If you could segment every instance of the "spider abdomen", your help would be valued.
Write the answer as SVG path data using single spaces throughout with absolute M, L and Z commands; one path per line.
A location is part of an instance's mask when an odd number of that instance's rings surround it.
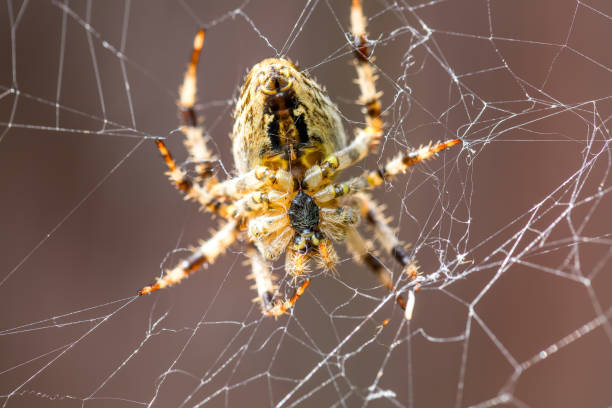
M 233 152 L 235 164 L 239 173 L 245 173 L 258 166 L 263 165 L 273 168 L 292 168 L 295 173 L 296 167 L 306 169 L 328 155 L 344 147 L 346 143 L 344 130 L 337 109 L 325 92 L 308 74 L 300 70 L 290 61 L 280 58 L 269 58 L 255 65 L 249 72 L 241 89 L 234 114 L 235 120 L 232 135 Z

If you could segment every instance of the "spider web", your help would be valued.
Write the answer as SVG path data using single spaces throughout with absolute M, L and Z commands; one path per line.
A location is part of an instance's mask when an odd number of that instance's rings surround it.
M 391 296 L 363 266 L 357 266 L 342 249 L 338 276 L 319 274 L 288 316 L 276 320 L 262 317 L 245 277 L 250 272 L 245 251 L 238 244 L 216 263 L 176 287 L 140 299 L 134 292 L 186 254 L 189 246 L 206 237 L 217 222 L 183 199 L 165 179 L 164 166 L 150 138 L 164 137 L 177 158 L 185 157 L 176 116 L 177 91 L 197 27 L 208 28 L 199 74 L 199 111 L 221 159 L 218 172 L 232 174 L 229 140 L 232 105 L 245 70 L 266 56 L 287 55 L 323 83 L 341 110 L 348 133 L 362 124 L 351 60 L 348 1 L 92 2 L 7 0 L 0 11 L 0 183 L 2 194 L 0 217 L 0 402 L 3 407 L 235 407 L 239 406 L 428 407 L 591 407 L 612 405 L 612 295 L 611 138 L 609 126 L 612 110 L 612 6 L 604 0 L 490 1 L 366 1 L 365 8 L 382 88 L 386 130 L 380 149 L 343 177 L 379 166 L 398 151 L 436 140 L 460 137 L 465 142 L 377 190 L 374 195 L 424 272 L 412 320 L 407 322 Z M 376 252 L 402 292 L 413 286 L 389 256 Z M 281 291 L 291 294 L 291 281 L 281 279 Z

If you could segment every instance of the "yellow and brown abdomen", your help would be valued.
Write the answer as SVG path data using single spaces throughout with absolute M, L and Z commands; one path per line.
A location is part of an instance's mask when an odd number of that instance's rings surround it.
M 331 101 L 322 87 L 305 73 L 299 71 L 295 65 L 286 59 L 269 58 L 255 65 L 247 75 L 239 96 L 234 114 L 235 121 L 232 134 L 233 154 L 236 168 L 241 175 L 258 166 L 263 165 L 273 168 L 287 168 L 292 167 L 293 171 L 303 171 L 346 145 L 346 136 L 336 107 Z

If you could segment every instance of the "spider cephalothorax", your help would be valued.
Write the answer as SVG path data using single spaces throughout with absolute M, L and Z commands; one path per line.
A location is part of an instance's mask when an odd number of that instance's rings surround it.
M 197 177 L 192 179 L 175 163 L 162 140 L 157 140 L 158 147 L 167 164 L 169 177 L 189 198 L 198 201 L 204 208 L 228 220 L 212 237 L 193 250 L 194 254 L 168 271 L 152 285 L 142 289 L 138 294 L 146 294 L 178 282 L 205 264 L 210 264 L 237 239 L 247 241 L 255 286 L 264 314 L 280 316 L 293 306 L 311 281 L 306 277 L 290 299 L 280 300 L 270 264 L 286 251 L 285 270 L 296 280 L 307 272 L 310 259 L 320 268 L 331 271 L 338 260 L 331 241 L 344 241 L 357 260 L 370 267 L 387 289 L 396 291 L 390 274 L 370 252 L 370 244 L 356 230 L 360 216 L 367 222 L 380 246 L 401 264 L 410 277 L 417 278 L 416 270 L 403 246 L 388 225 L 381 211 L 366 192 L 421 161 L 431 158 L 439 151 L 459 143 L 458 139 L 426 146 L 398 155 L 383 167 L 340 183 L 334 183 L 342 170 L 362 160 L 377 144 L 382 135 L 381 106 L 375 84 L 376 77 L 365 33 L 365 20 L 359 0 L 352 0 L 351 29 L 354 39 L 352 45 L 360 95 L 358 102 L 364 106 L 365 126 L 356 130 L 354 138 L 348 145 L 338 110 L 320 85 L 285 58 L 268 58 L 255 65 L 247 74 L 236 105 L 233 131 L 230 137 L 237 175 L 220 183 L 211 171 L 214 158 L 194 111 L 196 88 L 196 69 L 204 39 L 204 31 L 200 30 L 195 38 L 191 61 L 180 90 L 179 104 L 190 162 L 196 163 Z M 411 308 L 399 293 L 396 297 L 397 303 L 411 316 Z
M 291 205 L 288 211 L 288 215 L 290 220 L 290 224 L 298 234 L 308 233 L 316 231 L 318 229 L 319 219 L 319 208 L 314 199 L 303 191 L 301 189 L 296 196 L 291 201 Z

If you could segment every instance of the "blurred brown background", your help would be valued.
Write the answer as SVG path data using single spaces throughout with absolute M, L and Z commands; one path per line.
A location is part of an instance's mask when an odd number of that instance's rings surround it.
M 375 193 L 404 241 L 411 242 L 424 274 L 442 274 L 418 294 L 414 319 L 408 324 L 365 267 L 355 266 L 344 251 L 338 277 L 318 276 L 291 315 L 278 320 L 262 319 L 246 279 L 245 253 L 240 246 L 179 286 L 138 300 L 134 292 L 187 253 L 184 249 L 206 237 L 216 221 L 182 198 L 166 180 L 163 163 L 150 137 L 165 137 L 179 160 L 184 157 L 174 104 L 195 31 L 203 24 L 208 30 L 201 66 L 198 108 L 227 171 L 232 169 L 229 141 L 233 100 L 247 68 L 278 51 L 290 57 L 324 84 L 344 115 L 348 135 L 362 120 L 347 41 L 349 1 L 249 1 L 208 1 L 6 2 L 0 9 L 0 377 L 0 401 L 9 407 L 135 407 L 150 403 L 155 407 L 284 406 L 452 407 L 465 406 L 600 407 L 612 405 L 611 248 L 609 119 L 611 114 L 612 7 L 608 1 L 480 1 L 404 2 L 366 1 L 370 38 L 378 41 L 375 51 L 388 127 L 383 148 L 350 174 L 373 167 L 399 150 L 444 138 L 463 137 L 467 146 L 446 153 Z M 541 353 L 553 344 L 561 347 L 547 358 Z M 399 276 L 393 259 L 381 258 Z

